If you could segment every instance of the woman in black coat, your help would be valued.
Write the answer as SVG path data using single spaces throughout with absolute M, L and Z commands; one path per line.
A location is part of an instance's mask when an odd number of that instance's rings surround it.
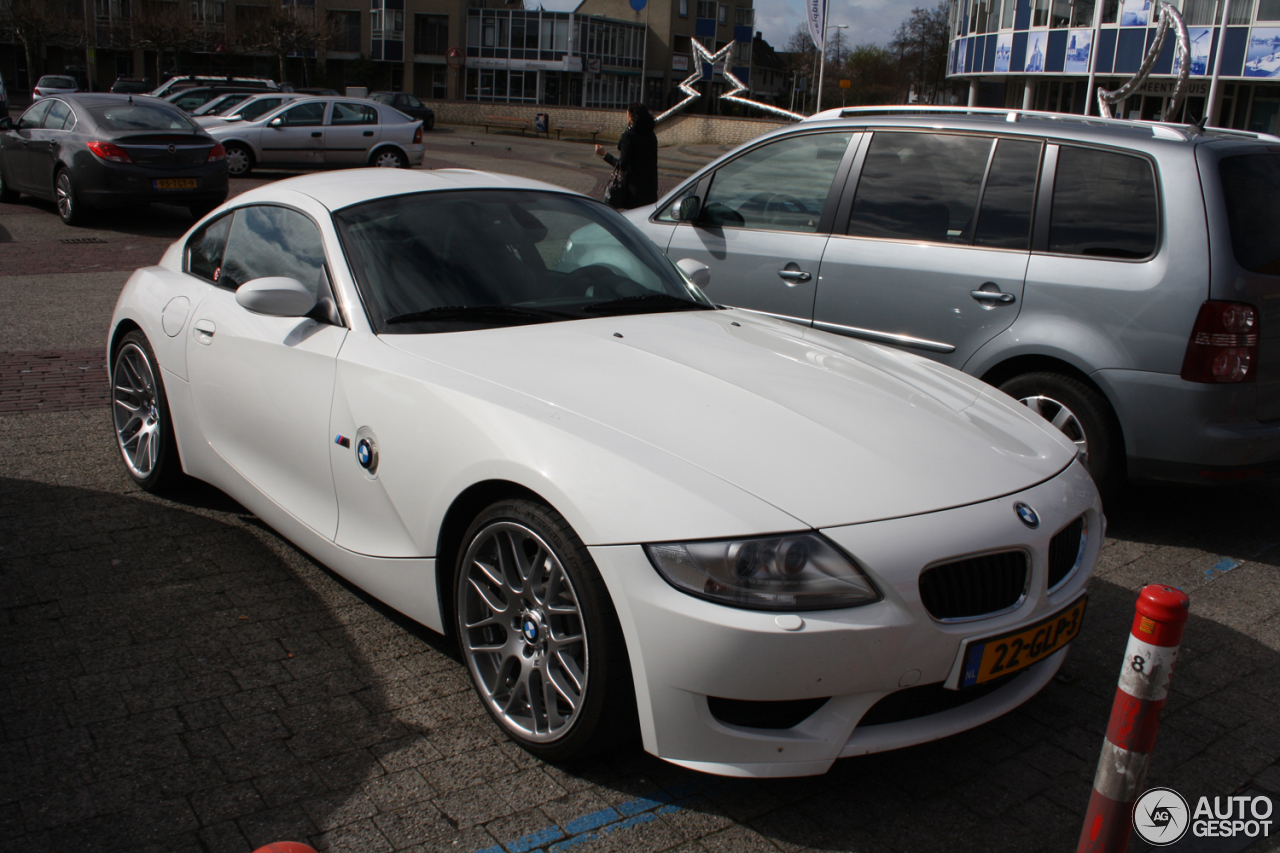
M 595 150 L 596 154 L 621 171 L 622 184 L 610 201 L 612 206 L 619 209 L 628 209 L 657 202 L 658 196 L 657 155 L 657 141 L 654 129 L 654 117 L 642 103 L 632 103 L 627 108 L 628 126 L 618 144 L 620 155 L 616 157 L 606 151 L 603 145 L 597 144 Z

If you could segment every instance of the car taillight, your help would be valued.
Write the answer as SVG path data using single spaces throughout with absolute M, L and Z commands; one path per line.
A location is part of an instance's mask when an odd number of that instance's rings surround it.
M 1205 383 L 1229 383 L 1252 382 L 1256 377 L 1258 359 L 1259 317 L 1256 307 L 1247 304 L 1221 301 L 1206 301 L 1200 308 L 1187 348 L 1181 372 L 1183 380 Z
M 418 144 L 422 142 L 423 128 L 421 123 L 419 123 L 415 131 L 415 134 L 413 138 L 413 143 Z
M 226 159 L 226 150 L 220 142 L 215 142 L 215 144 L 210 150 L 205 163 L 221 161 Z
M 92 140 L 85 143 L 91 152 L 101 159 L 113 162 L 128 163 L 132 160 L 123 148 L 111 143 L 95 140 Z

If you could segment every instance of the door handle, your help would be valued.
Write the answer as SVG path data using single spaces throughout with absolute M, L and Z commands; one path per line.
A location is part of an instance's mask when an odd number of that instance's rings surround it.
M 779 277 L 788 282 L 789 286 L 798 283 L 810 281 L 812 277 L 811 273 L 800 270 L 794 262 L 789 264 L 778 272 Z
M 312 138 L 321 138 L 322 136 L 322 132 L 312 132 L 311 135 Z
M 365 137 L 371 137 L 374 135 L 373 131 L 364 131 L 362 135 Z
M 982 302 L 992 302 L 1002 304 L 1009 304 L 1014 302 L 1016 298 L 1013 294 L 1002 292 L 997 289 L 993 290 L 974 290 L 970 292 L 970 296 L 976 300 Z
M 193 336 L 197 342 L 206 346 L 211 345 L 216 330 L 216 326 L 213 322 L 206 319 L 199 319 L 193 325 Z

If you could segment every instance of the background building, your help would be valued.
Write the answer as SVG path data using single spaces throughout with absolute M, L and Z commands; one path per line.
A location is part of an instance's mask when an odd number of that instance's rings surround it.
M 1095 76 L 1093 87 L 1117 88 L 1137 71 L 1154 37 L 1159 3 L 1149 0 L 951 0 L 949 80 L 969 82 L 969 102 L 973 105 L 1097 113 L 1096 98 L 1090 95 L 1090 75 Z M 1189 96 L 1174 121 L 1199 121 L 1209 112 L 1209 124 L 1275 134 L 1280 128 L 1280 0 L 1173 0 L 1188 26 L 1191 43 Z M 1171 32 L 1149 78 L 1140 89 L 1112 111 L 1124 117 L 1153 119 L 1162 115 L 1175 86 L 1174 47 L 1176 33 Z

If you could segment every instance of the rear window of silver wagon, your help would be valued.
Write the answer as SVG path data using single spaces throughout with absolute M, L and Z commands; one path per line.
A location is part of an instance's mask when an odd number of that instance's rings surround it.
M 1246 270 L 1271 275 L 1280 275 L 1280 154 L 1258 154 L 1224 157 L 1219 165 L 1234 253 L 1237 263 Z

